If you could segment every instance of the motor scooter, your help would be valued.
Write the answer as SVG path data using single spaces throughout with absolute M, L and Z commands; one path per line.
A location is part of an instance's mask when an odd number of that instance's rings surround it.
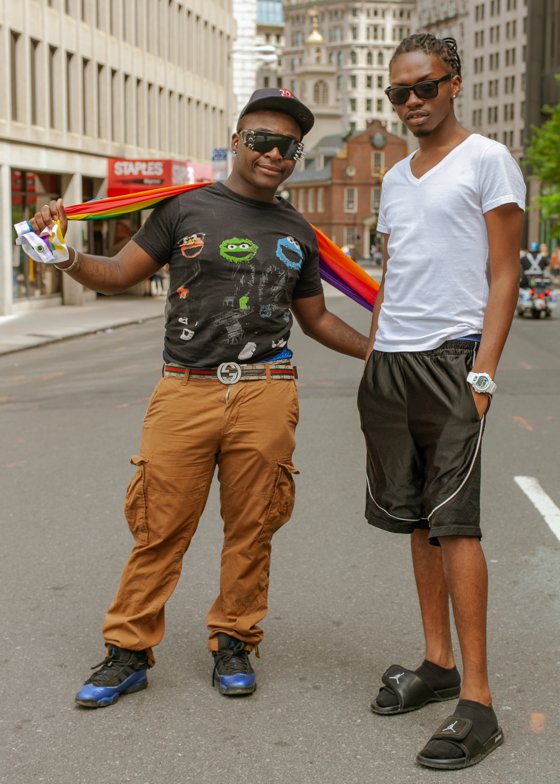
M 550 317 L 557 306 L 557 295 L 552 286 L 551 278 L 545 275 L 534 275 L 526 278 L 523 282 L 524 284 L 520 289 L 517 308 L 519 318 L 529 314 L 533 319 L 538 319 L 542 317 Z

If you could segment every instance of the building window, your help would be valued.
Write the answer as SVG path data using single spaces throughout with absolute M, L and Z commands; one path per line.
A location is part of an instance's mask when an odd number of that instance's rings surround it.
M 307 212 L 315 212 L 315 190 L 309 187 L 307 195 Z
M 49 92 L 48 113 L 48 126 L 53 129 L 57 127 L 57 119 L 58 115 L 56 111 L 56 100 L 55 83 L 57 54 L 57 48 L 49 45 L 48 68 L 48 88 Z
M 30 57 L 30 85 L 29 85 L 31 104 L 31 121 L 32 125 L 39 125 L 38 102 L 39 78 L 40 78 L 38 58 L 40 44 L 38 40 L 30 39 L 30 47 L 29 51 Z
M 344 206 L 345 212 L 349 212 L 354 213 L 357 211 L 357 195 L 356 188 L 352 187 L 346 187 L 345 190 L 345 208 Z
M 105 70 L 103 65 L 97 64 L 97 105 L 96 109 L 97 123 L 96 133 L 98 138 L 107 138 L 105 133 L 107 110 L 107 97 L 105 75 Z
M 93 106 L 93 95 L 91 78 L 92 76 L 92 68 L 90 59 L 82 58 L 82 133 L 87 136 L 92 136 L 94 131 L 90 121 L 94 118 Z
M 371 161 L 372 165 L 372 174 L 377 175 L 380 173 L 384 166 L 384 152 L 376 151 L 372 153 L 372 157 Z
M 321 212 L 320 213 L 324 212 L 324 189 L 325 188 L 321 187 L 317 189 L 317 212 Z
M 381 188 L 376 187 L 371 190 L 371 213 L 377 213 L 379 210 L 381 194 Z
M 314 103 L 318 105 L 325 105 L 329 103 L 328 86 L 324 80 L 320 80 L 315 83 L 313 91 L 313 95 Z
M 17 98 L 21 94 L 18 88 L 18 73 L 22 72 L 19 67 L 20 63 L 21 39 L 21 35 L 11 30 L 10 39 L 10 56 L 11 100 L 11 119 L 17 121 L 21 119 L 20 114 L 20 103 Z
M 351 251 L 355 248 L 356 242 L 356 227 L 345 227 L 344 232 L 345 240 L 345 244 Z
M 75 115 L 72 97 L 77 94 L 76 73 L 76 59 L 73 53 L 66 52 L 66 127 L 69 132 L 76 132 L 75 121 Z

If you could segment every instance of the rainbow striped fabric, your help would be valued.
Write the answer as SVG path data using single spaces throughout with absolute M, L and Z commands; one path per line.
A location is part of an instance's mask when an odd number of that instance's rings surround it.
M 379 285 L 363 268 L 349 257 L 319 229 L 313 227 L 318 241 L 321 277 L 343 293 L 366 308 L 372 310 Z M 161 201 L 191 190 L 211 184 L 210 181 L 188 185 L 174 186 L 141 191 L 135 193 L 95 200 L 71 206 L 65 208 L 68 220 L 89 220 L 113 218 L 132 212 L 151 208 Z

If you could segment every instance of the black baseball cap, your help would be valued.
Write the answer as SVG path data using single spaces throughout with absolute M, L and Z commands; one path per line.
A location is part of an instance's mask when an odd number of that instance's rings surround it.
M 255 91 L 239 115 L 240 119 L 251 112 L 263 109 L 268 109 L 285 113 L 293 117 L 300 127 L 303 135 L 307 134 L 313 126 L 315 121 L 315 117 L 308 107 L 303 104 L 290 90 L 282 88 L 263 88 Z

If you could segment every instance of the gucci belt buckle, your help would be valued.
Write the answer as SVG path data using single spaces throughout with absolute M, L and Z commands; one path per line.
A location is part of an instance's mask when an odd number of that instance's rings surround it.
M 226 362 L 219 365 L 217 369 L 217 377 L 219 381 L 225 385 L 231 385 L 237 383 L 240 379 L 242 375 L 242 370 L 240 365 L 234 362 Z

